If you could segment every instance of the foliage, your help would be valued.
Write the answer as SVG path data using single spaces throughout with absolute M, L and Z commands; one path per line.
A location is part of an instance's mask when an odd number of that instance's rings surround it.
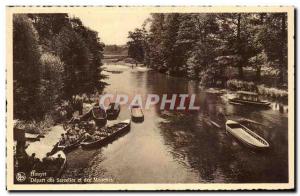
M 84 26 L 79 18 L 69 18 L 68 14 L 15 14 L 13 20 L 13 44 L 14 84 L 14 118 L 29 120 L 42 120 L 46 114 L 50 114 L 54 107 L 64 99 L 69 100 L 74 94 L 85 93 L 92 93 L 96 90 L 102 90 L 103 84 L 101 81 L 104 77 L 101 72 L 104 45 L 100 40 L 96 32 Z
M 286 14 L 280 13 L 227 13 L 209 14 L 203 13 L 199 14 L 193 13 L 156 13 L 151 15 L 151 18 L 145 21 L 149 26 L 148 31 L 141 33 L 138 40 L 140 44 L 130 44 L 130 51 L 143 51 L 143 60 L 146 65 L 161 72 L 167 73 L 173 75 L 187 77 L 200 80 L 203 85 L 208 86 L 226 86 L 226 81 L 233 78 L 227 74 L 226 70 L 234 68 L 237 70 L 237 75 L 233 77 L 241 80 L 245 80 L 244 69 L 250 67 L 254 70 L 256 74 L 255 83 L 261 81 L 261 70 L 265 67 L 271 67 L 278 70 L 278 77 L 277 86 L 286 86 L 287 82 L 287 35 Z M 132 37 L 131 31 L 128 38 Z
M 44 113 L 48 112 L 52 107 L 55 103 L 59 102 L 63 97 L 63 81 L 64 65 L 60 58 L 50 53 L 43 53 L 40 59 L 41 64 L 40 68 L 40 72 L 41 78 L 39 92 L 39 103 L 43 103 L 41 106 L 40 110 Z
M 144 52 L 145 54 L 144 48 L 145 48 L 144 44 L 145 36 L 145 31 L 144 31 L 141 29 L 135 29 L 135 31 L 131 32 L 130 31 L 128 36 L 129 40 L 128 43 L 127 41 L 128 51 L 128 56 L 136 60 L 136 64 L 138 62 L 143 62 L 144 58 Z
M 253 92 L 257 91 L 257 88 L 255 84 L 253 83 L 255 82 L 249 82 L 233 79 L 235 80 L 228 80 L 227 83 L 227 88 L 231 90 L 236 90 L 234 91 L 238 90 L 249 91 L 255 91 Z
M 250 91 L 259 93 L 261 95 L 271 98 L 279 99 L 283 100 L 287 100 L 288 96 L 288 94 L 287 90 L 283 90 L 276 88 L 273 87 L 271 88 L 264 85 L 255 85 L 255 83 L 253 82 L 249 82 L 233 79 L 235 80 L 228 80 L 227 83 L 227 88 L 231 90 L 237 91 L 238 90 Z
M 31 107 L 38 102 L 38 89 L 40 84 L 40 80 L 39 69 L 40 63 L 39 61 L 41 53 L 40 48 L 38 42 L 38 35 L 35 29 L 30 20 L 26 15 L 20 14 L 16 14 L 13 19 L 13 23 L 14 27 L 13 32 L 13 63 L 14 95 L 14 117 L 18 118 L 22 117 L 26 118 L 31 116 L 34 117 L 38 117 L 40 114 L 38 107 Z
M 128 53 L 128 47 L 125 45 L 105 45 L 104 52 L 105 55 L 127 55 Z
M 263 85 L 258 85 L 258 90 L 259 94 L 267 96 L 271 98 L 279 99 L 283 100 L 287 100 L 288 98 L 288 92 L 289 91 L 275 88 L 270 88 Z

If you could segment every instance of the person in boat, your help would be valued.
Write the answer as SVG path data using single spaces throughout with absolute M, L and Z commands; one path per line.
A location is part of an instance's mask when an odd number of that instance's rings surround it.
M 57 166 L 58 166 L 58 167 L 62 165 L 64 161 L 64 158 L 61 157 L 61 154 L 58 154 L 58 156 L 55 161 Z
M 47 167 L 52 164 L 54 160 L 53 157 L 49 156 L 51 155 L 49 152 L 45 155 L 47 156 L 43 158 L 43 162 L 42 160 L 44 166 Z
M 81 121 L 80 117 L 76 117 L 74 116 L 67 122 L 70 124 L 75 124 L 80 122 Z
M 94 136 L 94 140 L 100 140 L 101 138 L 101 136 L 97 134 L 97 135 Z
M 81 96 L 77 95 L 76 94 L 75 101 L 75 110 L 78 110 L 79 111 L 79 115 L 82 115 L 83 111 L 83 100 Z
M 78 133 L 79 136 L 84 136 L 86 132 L 83 128 L 81 128 Z
M 84 137 L 86 140 L 93 141 L 95 140 L 94 136 L 86 132 L 85 131 Z
M 65 144 L 67 146 L 71 144 L 71 140 L 69 135 L 66 135 Z
M 61 134 L 61 137 L 59 142 L 62 144 L 65 144 L 65 135 L 63 134 Z
M 29 166 L 32 170 L 33 169 L 35 165 L 38 161 L 37 157 L 36 159 L 36 154 L 35 153 L 31 153 L 33 154 L 29 157 L 28 162 L 29 160 Z
M 80 130 L 79 126 L 76 126 L 76 124 L 73 130 L 72 134 L 72 138 L 73 136 L 74 140 L 78 140 L 80 136 L 79 135 Z

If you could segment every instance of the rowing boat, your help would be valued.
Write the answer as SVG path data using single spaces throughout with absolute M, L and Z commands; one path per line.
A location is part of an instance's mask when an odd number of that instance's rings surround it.
M 117 123 L 111 126 L 109 126 L 103 129 L 101 134 L 100 135 L 100 139 L 91 141 L 90 139 L 86 139 L 81 142 L 81 147 L 84 148 L 90 148 L 101 147 L 113 141 L 122 135 L 130 130 L 130 125 L 131 123 L 129 119 L 118 123 Z
M 106 111 L 107 115 L 107 118 L 110 119 L 116 119 L 118 116 L 120 112 L 120 104 L 113 102 L 111 103 L 110 103 Z
M 142 110 L 140 106 L 138 105 L 133 105 L 131 108 L 131 115 L 132 121 L 136 122 L 140 122 L 144 121 L 144 115 Z
M 66 156 L 64 152 L 61 150 L 50 156 L 50 159 L 46 162 L 44 159 L 43 162 L 35 169 L 38 171 L 45 171 L 47 175 L 46 178 L 50 178 L 53 177 L 57 178 L 61 177 L 62 174 L 66 166 L 67 162 Z
M 83 140 L 81 138 L 72 143 L 68 145 L 64 144 L 61 143 L 63 142 L 58 142 L 57 149 L 57 150 L 61 150 L 65 152 L 63 153 L 67 153 L 79 147 L 80 146 L 80 142 Z
M 248 105 L 264 107 L 269 107 L 271 103 L 266 101 L 262 101 L 259 99 L 259 95 L 257 93 L 245 91 L 238 91 L 237 93 L 237 97 L 229 99 L 229 103 L 236 105 Z
M 263 138 L 257 134 L 246 127 L 235 121 L 231 120 L 227 120 L 226 123 L 226 131 L 228 132 L 238 140 L 247 146 L 254 148 L 261 149 L 267 148 L 270 146 L 268 142 Z
M 104 126 L 106 124 L 107 120 L 107 115 L 105 110 L 99 106 L 94 106 L 96 107 L 93 107 L 91 112 L 92 114 L 92 116 L 97 126 Z

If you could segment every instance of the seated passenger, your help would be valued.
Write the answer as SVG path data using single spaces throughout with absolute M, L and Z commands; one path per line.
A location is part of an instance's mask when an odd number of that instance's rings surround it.
M 52 164 L 54 159 L 52 159 L 54 158 L 50 156 L 50 153 L 48 153 L 47 152 L 46 157 L 43 158 L 43 163 L 46 167 Z
M 61 157 L 61 154 L 58 154 L 58 156 L 55 161 L 56 161 L 57 165 L 57 166 L 61 166 L 63 163 L 64 162 L 64 158 Z
M 35 156 L 37 155 L 35 153 L 31 153 L 33 154 L 29 157 L 29 167 L 32 168 L 33 168 L 36 162 L 37 161 Z

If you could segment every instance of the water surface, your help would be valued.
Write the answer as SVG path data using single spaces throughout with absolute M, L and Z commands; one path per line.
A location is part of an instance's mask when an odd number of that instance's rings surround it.
M 144 96 L 148 94 L 196 93 L 196 104 L 200 106 L 200 111 L 191 113 L 170 111 L 161 111 L 158 106 L 144 111 L 145 121 L 138 124 L 132 123 L 130 132 L 102 149 L 88 150 L 78 149 L 68 154 L 68 167 L 62 177 L 93 177 L 109 179 L 116 183 L 185 183 L 208 182 L 241 182 L 245 183 L 266 182 L 288 182 L 288 122 L 286 108 L 279 110 L 278 104 L 273 103 L 271 109 L 262 109 L 251 107 L 230 105 L 227 101 L 229 94 L 217 94 L 207 93 L 199 88 L 199 84 L 185 79 L 172 77 L 142 68 L 133 68 L 121 65 L 104 65 L 109 72 L 105 72 L 108 76 L 107 83 L 111 85 L 106 87 L 105 92 L 110 93 L 126 94 L 131 96 L 138 94 Z M 224 128 L 219 129 L 211 125 L 210 120 L 214 121 L 223 127 L 226 119 L 242 119 L 240 118 L 250 119 L 264 125 L 248 125 L 256 129 L 257 133 L 266 139 L 271 145 L 270 150 L 263 152 L 255 152 L 237 142 L 231 136 L 227 135 Z M 130 118 L 128 107 L 123 105 L 118 120 Z

